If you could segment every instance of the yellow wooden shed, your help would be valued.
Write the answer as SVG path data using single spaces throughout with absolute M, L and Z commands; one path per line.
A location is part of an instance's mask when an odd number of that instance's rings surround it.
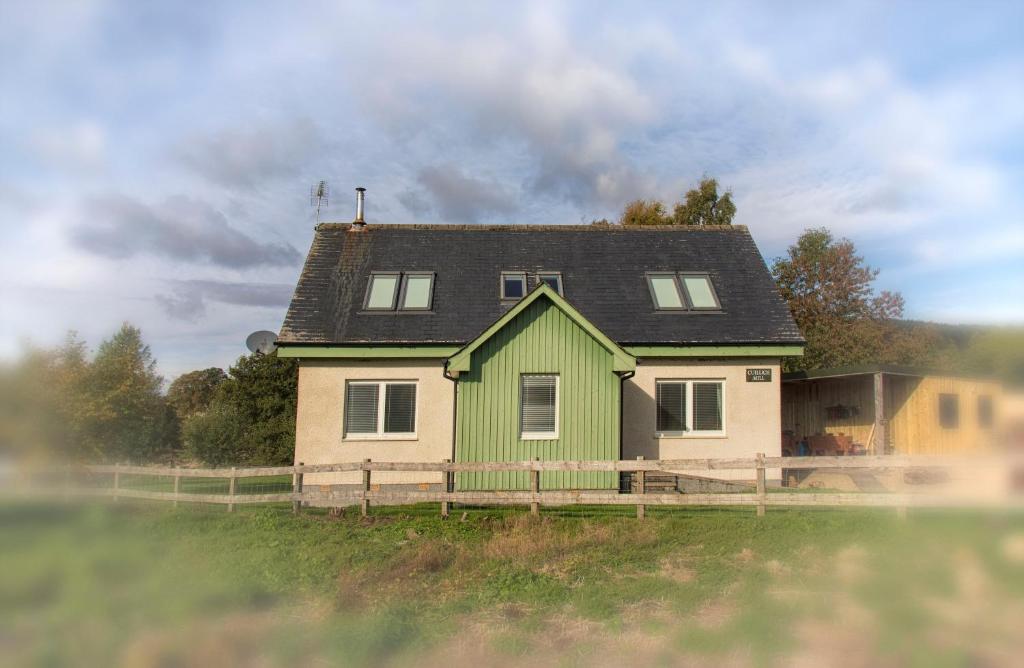
M 952 454 L 981 451 L 997 447 L 1001 436 L 1001 406 L 1003 389 L 998 381 L 901 366 L 870 365 L 794 372 L 783 375 L 781 408 L 784 449 L 794 454 L 832 454 L 836 451 L 863 452 L 870 454 Z

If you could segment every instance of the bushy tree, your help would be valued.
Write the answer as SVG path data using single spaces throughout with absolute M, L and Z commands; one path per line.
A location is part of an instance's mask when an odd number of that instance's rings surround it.
M 807 342 L 804 358 L 791 361 L 791 365 L 801 368 L 821 368 L 867 363 L 925 363 L 933 351 L 928 350 L 927 342 L 911 329 L 899 327 L 895 320 L 902 316 L 904 303 L 901 294 L 887 291 L 875 292 L 873 284 L 878 272 L 866 265 L 849 239 L 836 240 L 826 228 L 808 229 L 788 250 L 787 257 L 775 259 L 772 272 L 778 286 Z
M 227 379 L 227 375 L 222 369 L 215 367 L 192 371 L 178 376 L 170 385 L 167 392 L 167 400 L 180 420 L 184 421 L 197 414 L 205 412 L 212 402 L 219 386 Z
M 292 463 L 294 453 L 295 423 L 297 396 L 297 362 L 292 359 L 257 353 L 241 357 L 228 373 L 228 378 L 219 385 L 207 411 L 190 419 L 185 427 L 184 438 L 186 450 L 189 455 L 207 464 L 279 465 Z
M 697 188 L 689 190 L 684 196 L 684 200 L 676 204 L 673 211 L 671 223 L 678 225 L 730 225 L 736 212 L 736 208 L 732 200 L 732 193 L 728 190 L 719 197 L 717 180 L 713 178 L 703 177 Z
M 686 192 L 682 201 L 676 203 L 670 215 L 665 206 L 661 201 L 640 199 L 627 203 L 619 219 L 619 224 L 628 226 L 641 225 L 730 225 L 737 211 L 730 190 L 719 196 L 717 179 L 704 176 L 697 187 Z M 607 224 L 607 221 L 593 221 L 593 225 Z
M 179 443 L 176 417 L 161 392 L 163 379 L 155 372 L 156 363 L 138 328 L 125 323 L 117 333 L 101 343 L 94 358 L 84 372 L 79 392 L 79 412 L 76 417 L 81 429 L 82 454 L 90 459 L 142 462 L 168 458 Z
M 660 201 L 639 199 L 631 202 L 626 205 L 620 217 L 619 224 L 624 225 L 636 226 L 645 225 L 660 225 L 669 224 L 671 221 L 665 210 L 664 206 Z
M 28 347 L 17 362 L 0 366 L 0 450 L 20 458 L 35 458 L 58 456 L 65 459 L 82 457 L 80 436 L 81 426 L 78 416 L 81 411 L 85 374 L 88 364 L 85 343 L 79 339 L 76 333 L 70 332 L 62 345 L 52 349 Z

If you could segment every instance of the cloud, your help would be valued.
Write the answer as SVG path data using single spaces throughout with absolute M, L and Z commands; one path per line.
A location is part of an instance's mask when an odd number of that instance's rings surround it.
M 374 65 L 364 70 L 372 79 L 357 82 L 376 118 L 413 136 L 420 133 L 426 118 L 442 119 L 460 125 L 459 146 L 445 145 L 446 152 L 458 147 L 479 157 L 482 150 L 497 148 L 509 154 L 526 151 L 531 159 L 533 173 L 522 182 L 532 192 L 552 195 L 591 207 L 595 201 L 621 203 L 642 184 L 645 195 L 651 186 L 622 144 L 642 135 L 658 114 L 657 98 L 630 73 L 628 61 L 619 61 L 599 48 L 574 42 L 567 22 L 544 6 L 535 4 L 524 16 L 513 19 L 507 29 L 496 33 L 492 27 L 479 26 L 450 34 L 425 34 L 418 26 L 401 35 L 402 49 L 381 52 L 379 43 L 372 45 Z
M 414 214 L 423 215 L 432 210 L 437 211 L 443 219 L 454 222 L 475 222 L 496 214 L 510 214 L 517 210 L 516 198 L 497 182 L 468 176 L 455 165 L 428 166 L 420 170 L 417 179 L 424 191 L 410 190 L 399 195 L 399 201 Z
M 168 316 L 176 320 L 195 321 L 201 319 L 206 313 L 206 306 L 208 302 L 250 307 L 273 308 L 283 308 L 289 303 L 293 290 L 292 284 L 264 283 L 248 283 L 208 280 L 172 281 L 172 291 L 168 294 L 158 294 L 153 297 Z
M 88 172 L 100 168 L 106 156 L 107 142 L 106 132 L 99 124 L 89 121 L 78 121 L 68 126 L 60 127 L 38 128 L 32 131 L 27 141 L 29 153 L 49 167 L 70 171 Z
M 143 255 L 156 256 L 178 261 L 213 264 L 221 267 L 238 269 L 262 266 L 288 266 L 296 264 L 302 257 L 293 247 L 285 243 L 260 242 L 230 226 L 224 214 L 204 202 L 184 196 L 171 196 L 158 206 L 151 206 L 120 194 L 90 199 L 83 208 L 83 220 L 71 230 L 71 240 L 78 248 L 106 258 L 123 259 Z
M 302 170 L 303 165 L 312 161 L 321 142 L 320 132 L 313 122 L 303 117 L 277 123 L 248 124 L 244 129 L 225 129 L 217 132 L 190 134 L 178 142 L 171 153 L 179 163 L 200 176 L 217 184 L 231 188 L 254 188 L 273 178 L 293 177 Z

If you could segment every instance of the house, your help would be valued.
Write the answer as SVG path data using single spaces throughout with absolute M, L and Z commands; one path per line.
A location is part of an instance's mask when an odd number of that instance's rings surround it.
M 827 454 L 854 449 L 872 454 L 955 454 L 990 449 L 997 445 L 1002 429 L 1002 386 L 995 380 L 956 376 L 943 372 L 896 366 L 868 365 L 863 366 L 784 373 L 782 387 L 782 424 L 784 436 L 784 451 L 800 455 L 800 441 L 804 442 L 808 454 Z
M 358 461 L 473 461 L 659 459 L 779 455 L 781 362 L 782 357 L 801 354 L 804 342 L 746 227 L 660 227 L 422 225 L 353 224 L 319 224 L 278 340 L 279 355 L 300 359 L 295 459 L 306 464 Z M 543 488 L 612 489 L 619 484 L 614 474 L 595 472 L 544 472 Z M 526 489 L 526 473 L 458 474 L 458 489 Z M 388 472 L 374 475 L 375 483 L 429 487 L 441 483 L 440 473 Z M 357 472 L 307 475 L 308 484 L 350 485 L 361 480 Z

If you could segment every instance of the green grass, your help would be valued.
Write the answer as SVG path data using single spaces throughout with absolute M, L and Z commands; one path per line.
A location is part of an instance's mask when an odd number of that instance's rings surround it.
M 750 509 L 682 509 L 649 507 L 646 521 L 635 520 L 632 508 L 550 509 L 534 520 L 520 510 L 472 509 L 441 521 L 435 505 L 374 510 L 367 520 L 351 510 L 340 518 L 316 511 L 293 517 L 286 507 L 244 507 L 230 515 L 220 508 L 131 501 L 104 505 L 0 505 L 0 665 L 194 665 L 248 662 L 359 665 L 441 663 L 445 665 L 536 662 L 570 665 L 740 661 L 754 666 L 807 657 L 825 664 L 864 656 L 864 663 L 959 665 L 992 661 L 1022 647 L 1024 566 L 1015 550 L 1024 536 L 1020 517 L 916 512 L 902 523 L 889 511 L 772 509 L 759 520 Z

